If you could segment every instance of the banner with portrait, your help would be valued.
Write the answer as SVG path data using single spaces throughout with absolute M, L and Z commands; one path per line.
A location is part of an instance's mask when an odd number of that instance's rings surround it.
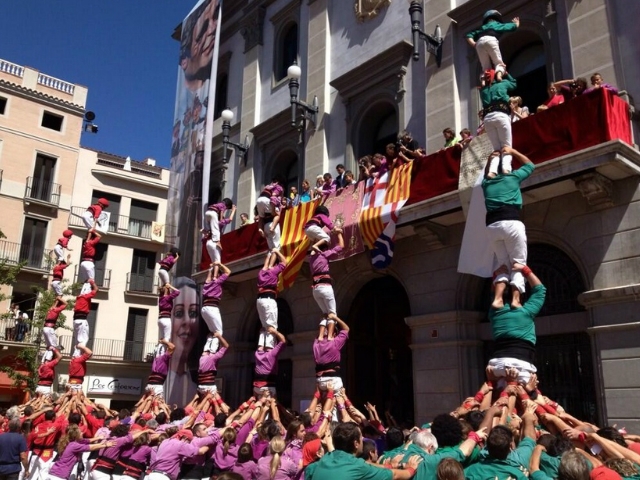
M 175 269 L 175 274 L 189 276 L 193 273 L 193 266 L 199 257 L 200 239 L 199 233 L 202 222 L 203 200 L 203 184 L 208 175 L 208 165 L 211 153 L 212 124 L 219 43 L 219 24 L 221 9 L 221 0 L 200 0 L 182 23 L 173 128 L 172 133 L 170 172 L 170 182 L 168 196 L 166 242 L 180 249 L 181 254 Z

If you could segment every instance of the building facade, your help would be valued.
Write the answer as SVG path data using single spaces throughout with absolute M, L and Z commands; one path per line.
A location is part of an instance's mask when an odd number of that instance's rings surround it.
M 444 39 L 440 67 L 421 43 L 418 60 L 414 62 L 408 2 L 392 0 L 383 2 L 312 0 L 258 0 L 227 3 L 223 8 L 218 84 L 227 88 L 219 93 L 235 114 L 231 140 L 239 143 L 248 134 L 251 148 L 245 161 L 233 156 L 228 165 L 221 162 L 221 118 L 215 120 L 212 163 L 211 183 L 237 202 L 239 211 L 250 213 L 262 186 L 278 173 L 293 185 L 334 169 L 338 162 L 357 172 L 357 158 L 377 152 L 406 128 L 430 154 L 443 148 L 443 128 L 476 130 L 480 105 L 476 88 L 481 66 L 463 36 L 479 25 L 484 11 L 497 7 L 506 20 L 519 15 L 521 27 L 500 41 L 509 72 L 519 80 L 518 92 L 532 112 L 545 99 L 547 82 L 599 73 L 633 99 L 638 97 L 639 52 L 632 23 L 640 6 L 619 0 L 567 1 L 424 1 L 423 29 L 431 34 L 439 24 Z M 637 305 L 640 220 L 637 214 L 639 155 L 632 141 L 614 139 L 585 148 L 578 144 L 543 164 L 526 186 L 523 217 L 529 236 L 529 263 L 549 288 L 549 297 L 537 323 L 541 388 L 582 417 L 640 428 L 636 404 L 640 389 L 636 375 L 640 350 L 636 337 L 640 320 Z M 360 403 L 368 400 L 393 412 L 396 417 L 421 422 L 446 411 L 477 390 L 491 347 L 491 333 L 486 317 L 490 287 L 486 280 L 456 272 L 465 220 L 460 194 L 455 190 L 412 204 L 401 212 L 394 261 L 386 271 L 374 270 L 366 253 L 332 265 L 339 313 L 352 327 L 344 361 L 345 383 L 351 397 Z M 229 262 L 234 273 L 221 306 L 226 336 L 234 348 L 221 363 L 218 374 L 225 379 L 225 398 L 232 404 L 249 396 L 258 320 L 255 308 L 255 278 L 264 256 L 257 254 Z M 298 410 L 314 391 L 312 344 L 319 315 L 303 270 L 295 284 L 280 297 L 280 327 L 293 343 L 281 357 L 281 397 Z M 292 129 L 287 69 L 295 60 L 302 69 L 298 99 L 319 105 L 317 122 Z M 635 113 L 631 127 L 636 136 L 640 131 Z M 563 126 L 549 124 L 550 132 Z

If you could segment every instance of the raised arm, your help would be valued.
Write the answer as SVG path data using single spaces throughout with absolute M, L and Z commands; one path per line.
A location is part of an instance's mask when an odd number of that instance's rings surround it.
M 225 265 L 221 263 L 218 263 L 219 268 L 222 270 L 223 274 L 225 274 L 229 276 L 231 274 L 231 270 Z
M 229 344 L 219 331 L 218 331 L 214 333 L 214 337 L 217 337 L 224 348 L 229 348 Z
M 338 241 L 338 245 L 342 248 L 344 249 L 344 239 L 342 231 L 338 231 L 337 235 Z
M 521 153 L 512 147 L 508 146 L 504 146 L 502 150 L 504 154 L 509 154 L 516 158 L 520 163 L 522 165 L 528 164 L 532 164 L 533 162 L 525 155 Z
M 341 330 L 347 332 L 349 331 L 349 327 L 344 321 L 339 318 L 336 317 L 336 321 L 338 325 Z

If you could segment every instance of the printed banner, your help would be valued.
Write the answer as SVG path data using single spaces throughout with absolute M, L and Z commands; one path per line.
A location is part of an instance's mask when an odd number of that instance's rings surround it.
M 358 184 L 349 186 L 341 190 L 340 193 L 332 194 L 326 198 L 323 204 L 330 210 L 330 217 L 334 224 L 343 229 L 343 237 L 345 245 L 343 252 L 340 254 L 332 257 L 332 261 L 342 260 L 361 253 L 365 250 L 359 222 L 362 206 L 362 199 L 364 191 L 364 182 L 359 182 Z
M 208 180 L 207 172 L 211 153 L 211 137 L 212 121 L 207 121 L 212 117 L 215 89 L 215 73 L 217 69 L 220 10 L 221 0 L 200 0 L 183 22 L 182 27 L 171 152 L 171 168 L 165 241 L 178 247 L 182 252 L 175 268 L 176 275 L 191 275 L 194 266 L 199 260 L 200 237 L 198 233 L 202 227 L 203 205 L 203 182 Z
M 90 376 L 88 381 L 87 394 L 103 394 L 108 395 L 119 394 L 134 395 L 139 396 L 142 392 L 140 379 L 128 378 L 120 378 L 96 376 Z

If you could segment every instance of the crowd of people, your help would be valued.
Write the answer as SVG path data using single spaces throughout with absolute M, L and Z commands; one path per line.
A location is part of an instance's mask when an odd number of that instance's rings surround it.
M 418 144 L 406 130 L 383 153 L 360 158 L 358 177 L 338 164 L 336 179 L 329 172 L 318 178 L 314 190 L 306 179 L 299 193 L 294 186 L 288 193 L 277 179 L 262 189 L 255 208 L 256 221 L 270 248 L 257 275 L 256 308 L 261 322 L 250 398 L 233 410 L 224 400 L 217 381 L 219 362 L 231 347 L 223 335 L 225 326 L 220 312 L 224 283 L 233 272 L 221 262 L 221 233 L 237 211 L 230 198 L 208 206 L 203 221 L 202 244 L 211 261 L 202 292 L 201 315 L 209 331 L 199 361 L 197 391 L 185 406 L 165 401 L 165 388 L 174 349 L 171 320 L 181 291 L 172 284 L 171 272 L 181 253 L 173 247 L 159 263 L 159 338 L 144 394 L 131 410 L 114 411 L 85 397 L 82 387 L 91 355 L 87 317 L 96 292 L 94 256 L 101 234 L 96 220 L 109 205 L 102 197 L 82 215 L 87 231 L 81 254 L 80 275 L 81 289 L 73 305 L 74 337 L 65 394 L 52 392 L 56 367 L 63 356 L 55 330 L 69 305 L 62 288 L 64 271 L 72 262 L 66 253 L 73 232 L 66 230 L 56 245 L 52 287 L 56 297 L 42 328 L 45 343 L 35 396 L 26 404 L 9 408 L 0 418 L 0 480 L 126 479 L 172 480 L 185 479 L 313 480 L 346 479 L 499 480 L 611 480 L 640 478 L 640 437 L 613 426 L 598 426 L 576 418 L 540 391 L 535 363 L 535 319 L 545 302 L 546 288 L 527 264 L 526 225 L 520 220 L 522 204 L 520 184 L 534 172 L 534 164 L 511 145 L 511 123 L 529 115 L 520 97 L 508 97 L 516 84 L 503 63 L 497 42 L 499 34 L 519 28 L 518 18 L 504 25 L 497 10 L 486 12 L 481 28 L 469 34 L 469 43 L 477 49 L 484 71 L 481 81 L 484 127 L 494 149 L 487 159 L 481 183 L 494 265 L 493 298 L 488 314 L 496 347 L 486 367 L 486 378 L 474 396 L 422 425 L 397 425 L 390 417 L 382 421 L 374 404 L 367 403 L 360 409 L 350 400 L 341 376 L 341 352 L 349 338 L 349 325 L 338 316 L 329 262 L 345 248 L 342 229 L 331 220 L 331 212 L 319 201 L 310 220 L 302 227 L 307 241 L 313 297 L 318 306 L 320 320 L 312 348 L 316 386 L 306 410 L 299 413 L 277 402 L 278 357 L 289 342 L 278 329 L 278 281 L 288 262 L 280 250 L 280 219 L 282 208 L 317 199 L 368 178 L 376 178 L 398 166 L 425 156 Z M 545 109 L 561 103 L 556 92 L 569 98 L 586 91 L 586 81 L 579 79 L 553 83 Z M 446 148 L 471 141 L 471 132 L 462 130 L 460 143 L 452 129 L 445 129 Z M 592 80 L 594 88 L 610 88 L 597 73 Z M 250 220 L 243 212 L 243 224 Z

